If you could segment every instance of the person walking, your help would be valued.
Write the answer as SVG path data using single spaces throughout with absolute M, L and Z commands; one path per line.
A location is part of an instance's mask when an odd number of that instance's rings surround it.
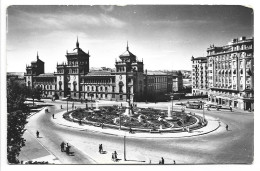
M 132 133 L 132 128 L 130 126 L 129 133 Z
M 39 138 L 39 131 L 37 129 L 36 134 L 37 138 Z
M 164 158 L 162 156 L 161 160 L 161 164 L 164 164 Z
M 176 164 L 175 160 L 173 160 L 173 164 Z
M 61 148 L 61 152 L 64 152 L 64 148 L 65 144 L 63 141 L 60 146 Z
M 226 125 L 226 131 L 228 131 L 228 125 Z
M 114 153 L 112 153 L 112 159 L 111 157 L 112 161 L 115 161 Z
M 99 153 L 101 153 L 101 144 L 99 144 Z
M 114 158 L 117 162 L 117 153 L 118 152 L 114 151 Z
M 67 142 L 66 149 L 66 154 L 68 154 L 69 156 L 70 152 L 70 147 Z
M 54 112 L 52 115 L 52 116 L 54 120 Z
M 100 145 L 100 150 L 102 154 L 103 152 L 103 147 L 101 143 Z
M 230 111 L 232 112 L 232 107 L 230 107 Z

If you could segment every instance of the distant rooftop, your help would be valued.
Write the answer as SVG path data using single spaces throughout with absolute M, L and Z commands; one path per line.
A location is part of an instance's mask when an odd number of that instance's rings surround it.
M 24 72 L 7 72 L 7 76 L 24 76 Z
M 41 74 L 35 77 L 57 77 L 53 74 L 55 73 L 43 73 L 45 74 Z
M 91 72 L 86 75 L 89 76 L 110 76 L 111 74 L 111 72 L 109 71 L 91 71 Z
M 166 75 L 168 74 L 160 71 L 147 71 L 147 75 Z
M 193 58 L 192 60 L 207 60 L 207 57 L 195 57 L 197 58 Z

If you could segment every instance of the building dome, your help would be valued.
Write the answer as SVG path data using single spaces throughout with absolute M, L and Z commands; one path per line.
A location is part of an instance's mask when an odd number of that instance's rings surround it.
M 134 54 L 129 51 L 128 42 L 127 43 L 127 47 L 125 52 L 118 57 L 122 58 L 126 58 L 130 57 L 135 58 L 136 56 Z

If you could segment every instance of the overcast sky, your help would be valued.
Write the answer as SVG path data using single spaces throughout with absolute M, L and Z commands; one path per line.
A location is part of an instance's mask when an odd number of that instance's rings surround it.
M 41 60 L 45 61 L 45 72 L 52 72 L 56 71 L 56 64 L 67 60 L 65 56 L 67 50 L 71 51 L 75 48 L 77 35 L 79 39 L 80 47 L 86 52 L 90 51 L 90 67 L 114 67 L 115 59 L 126 50 L 126 42 L 129 41 L 129 49 L 139 59 L 144 61 L 145 69 L 151 70 L 166 69 L 170 70 L 191 69 L 191 56 L 197 57 L 206 55 L 206 50 L 212 43 L 216 46 L 226 45 L 231 39 L 243 36 L 253 37 L 253 13 L 252 9 L 240 6 L 201 6 L 197 5 L 191 6 L 170 5 L 166 6 L 139 5 L 135 6 L 10 6 L 7 11 L 8 19 L 7 48 L 7 72 L 25 72 L 25 65 L 36 59 L 37 50 Z

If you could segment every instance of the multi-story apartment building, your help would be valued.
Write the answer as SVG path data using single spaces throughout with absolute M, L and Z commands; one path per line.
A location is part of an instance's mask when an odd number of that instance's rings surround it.
M 200 57 L 194 58 L 193 55 L 191 59 L 192 63 L 192 94 L 195 96 L 203 95 L 207 95 L 208 93 L 208 74 L 207 57 Z
M 224 46 L 218 47 L 212 45 L 207 49 L 208 75 L 209 96 L 209 101 L 222 105 L 230 106 L 246 110 L 254 110 L 254 52 L 253 50 L 254 46 L 254 42 L 253 38 L 242 37 L 238 39 L 233 39 L 231 42 Z

